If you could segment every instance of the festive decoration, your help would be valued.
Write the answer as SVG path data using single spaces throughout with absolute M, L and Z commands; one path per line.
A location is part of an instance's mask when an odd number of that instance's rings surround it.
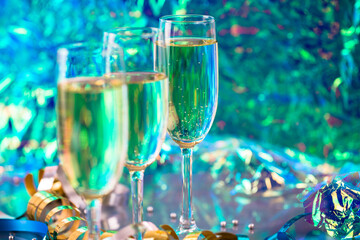
M 359 213 L 360 207 L 360 176 L 358 172 L 346 175 L 338 176 L 325 182 L 318 184 L 316 187 L 305 190 L 301 196 L 301 200 L 305 208 L 305 212 L 311 214 L 305 219 L 310 223 L 317 227 L 324 226 L 329 235 L 338 239 L 341 238 L 351 238 L 360 236 L 360 217 Z
M 360 173 L 358 172 L 336 176 L 328 179 L 319 184 L 314 187 L 310 187 L 304 191 L 298 196 L 305 209 L 305 213 L 292 218 L 275 234 L 265 239 L 268 240 L 273 240 L 280 239 L 289 240 L 294 239 L 291 235 L 286 232 L 294 223 L 303 218 L 309 223 L 318 228 L 324 227 L 327 233 L 332 237 L 338 239 L 358 239 L 360 236 L 360 232 L 359 228 L 360 224 Z
M 286 223 L 278 232 L 271 236 L 266 238 L 265 240 L 280 240 L 278 239 L 287 240 L 294 240 L 294 239 L 291 235 L 286 232 L 295 222 L 304 217 L 310 215 L 309 213 L 304 213 L 306 214 L 301 214 L 297 216 L 294 217 L 287 222 Z
M 214 15 L 217 23 L 217 37 L 219 44 L 220 91 L 218 111 L 211 134 L 231 134 L 290 148 L 296 148 L 308 154 L 327 159 L 330 164 L 341 165 L 349 160 L 360 162 L 359 124 L 360 104 L 358 74 L 360 59 L 358 37 L 359 31 L 359 0 L 348 1 L 330 0 L 279 1 L 267 0 L 262 1 L 240 0 L 214 1 L 210 0 L 192 1 L 123 1 L 100 0 L 88 1 L 61 0 L 21 2 L 15 0 L 1 2 L 0 20 L 3 24 L 0 30 L 0 50 L 2 58 L 0 65 L 0 173 L 16 171 L 23 174 L 29 171 L 57 163 L 56 155 L 55 78 L 56 48 L 61 44 L 93 38 L 101 38 L 102 31 L 115 27 L 128 26 L 158 26 L 158 18 L 163 15 L 193 13 Z
M 28 174 L 25 178 L 25 185 L 27 190 L 31 197 L 27 207 L 27 215 L 28 219 L 43 222 L 48 226 L 48 237 L 55 240 L 68 239 L 74 240 L 81 236 L 87 238 L 87 226 L 86 220 L 81 214 L 80 210 L 77 209 L 76 206 L 63 196 L 61 196 L 64 192 L 59 181 L 47 182 L 48 191 L 37 191 L 32 174 Z M 39 184 L 40 186 L 45 171 L 41 170 L 39 172 Z M 54 181 L 54 176 L 52 178 Z
M 65 198 L 45 191 L 41 191 L 34 194 L 30 200 L 28 204 L 27 213 L 27 217 L 32 220 L 40 221 L 46 223 L 48 227 L 48 231 L 52 239 L 77 239 L 78 236 L 83 235 L 86 231 L 85 227 L 86 225 L 86 220 L 80 216 L 80 211 L 69 201 Z M 57 215 L 57 217 L 53 217 Z
M 39 171 L 39 185 L 44 188 L 48 187 L 48 191 L 37 191 L 35 183 L 32 174 L 28 174 L 25 178 L 25 185 L 27 190 L 31 197 L 28 203 L 26 215 L 28 219 L 43 222 L 48 226 L 48 232 L 47 236 L 49 239 L 58 240 L 64 239 L 75 240 L 79 238 L 83 239 L 87 239 L 87 224 L 86 220 L 78 208 L 64 196 L 64 191 L 61 184 L 51 173 L 56 172 L 54 167 Z M 100 239 L 109 239 L 125 240 L 139 231 L 144 232 L 144 239 L 168 240 L 177 240 L 179 239 L 172 227 L 168 225 L 163 225 L 159 226 L 164 230 L 159 230 L 153 223 L 144 221 L 140 226 L 133 225 L 129 225 L 119 230 L 115 235 L 104 231 Z M 246 236 L 223 232 L 214 234 L 210 231 L 203 231 L 187 235 L 185 239 L 189 240 L 194 239 L 227 239 L 231 240 L 248 239 Z M 46 187 L 44 184 L 42 181 L 46 181 Z M 43 177 L 47 175 L 47 179 Z M 49 181 L 50 178 L 54 181 Z
M 256 141 L 244 140 L 229 136 L 225 137 L 216 137 L 210 136 L 195 150 L 194 161 L 194 206 L 201 226 L 214 232 L 231 230 L 235 233 L 246 233 L 252 230 L 247 226 L 253 222 L 254 226 L 255 236 L 261 239 L 274 233 L 268 229 L 278 230 L 286 219 L 290 219 L 295 214 L 290 208 L 298 208 L 299 204 L 295 196 L 305 188 L 318 183 L 325 177 L 335 171 L 333 167 L 322 164 L 323 160 L 292 149 L 283 149 L 267 144 L 260 144 Z M 145 212 L 145 219 L 155 223 L 159 226 L 168 220 L 172 227 L 176 226 L 178 217 L 172 218 L 169 214 L 174 213 L 178 216 L 179 192 L 182 187 L 177 184 L 181 181 L 178 175 L 179 159 L 178 148 L 171 140 L 167 140 L 162 153 L 157 162 L 150 166 L 145 177 L 149 183 L 144 192 L 144 203 L 145 209 L 150 210 Z M 130 223 L 127 203 L 129 195 L 120 189 L 117 194 L 104 201 L 103 212 L 103 225 L 106 230 L 117 231 Z M 29 201 L 27 194 L 20 191 L 23 187 L 19 182 L 16 186 L 13 179 L 3 174 L 2 178 L 6 184 L 0 184 L 0 193 L 4 196 L 0 200 L 9 199 L 0 204 L 0 211 L 11 213 L 12 206 L 16 203 L 19 209 Z M 68 185 L 59 169 L 55 170 L 48 167 L 45 171 L 43 179 L 39 185 L 45 191 L 56 185 L 55 172 L 62 183 L 62 190 L 71 201 L 79 208 L 83 209 L 82 203 L 72 188 Z M 264 224 L 262 219 L 272 219 L 273 225 Z M 227 221 L 226 229 L 221 229 L 220 221 Z M 231 224 L 233 219 L 238 219 L 238 225 L 235 227 Z M 126 186 L 128 179 L 126 175 L 121 179 Z M 19 196 L 13 199 L 5 197 L 8 195 Z M 15 217 L 21 216 L 21 211 L 17 214 L 9 214 Z M 22 182 L 21 178 L 16 177 L 17 181 Z M 13 187 L 2 188 L 8 184 Z M 13 193 L 17 189 L 18 195 Z M 348 168 L 353 169 L 353 164 Z M 34 174 L 35 178 L 39 174 Z
M 224 189 L 223 183 L 227 183 L 226 188 L 232 196 L 252 196 L 252 195 L 269 197 L 283 194 L 286 191 L 291 191 L 295 189 L 302 189 L 310 185 L 316 184 L 325 176 L 331 174 L 334 168 L 323 164 L 323 160 L 292 149 L 283 149 L 267 144 L 262 144 L 249 140 L 245 140 L 228 137 L 210 137 L 202 143 L 201 147 L 197 147 L 194 157 L 194 174 L 203 172 L 204 170 L 209 171 L 214 181 L 212 187 L 216 193 L 218 188 Z M 170 150 L 163 153 L 169 157 L 170 163 L 164 162 L 165 166 L 177 163 L 178 156 L 175 152 L 176 145 L 169 141 L 165 147 Z M 151 167 L 157 168 L 163 165 L 159 163 Z
M 44 223 L 36 221 L 19 220 L 5 219 L 0 219 L 0 239 L 14 239 L 16 235 L 16 239 L 21 240 L 33 239 L 37 239 L 41 240 L 46 238 L 45 237 L 47 233 L 47 227 Z

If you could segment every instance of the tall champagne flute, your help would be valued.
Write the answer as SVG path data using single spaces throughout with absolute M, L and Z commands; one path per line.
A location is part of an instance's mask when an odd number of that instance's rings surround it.
M 67 178 L 76 192 L 84 198 L 87 204 L 86 215 L 87 213 L 88 229 L 87 234 L 90 239 L 100 239 L 100 216 L 102 196 L 110 192 L 118 181 L 121 175 L 127 151 L 128 125 L 128 110 L 127 87 L 123 74 L 115 77 L 103 75 L 113 68 L 121 72 L 124 68 L 121 49 L 114 45 L 103 47 L 103 42 L 83 42 L 64 46 L 58 50 L 57 118 L 58 122 L 58 155 Z
M 178 230 L 178 234 L 185 234 L 199 230 L 193 217 L 192 202 L 192 157 L 193 147 L 204 139 L 211 127 L 216 113 L 218 96 L 218 64 L 217 45 L 215 29 L 215 21 L 213 17 L 202 15 L 174 15 L 170 16 L 165 16 L 160 18 L 160 30 L 164 36 L 167 64 L 167 73 L 169 77 L 170 87 L 168 132 L 172 139 L 180 146 L 182 154 L 182 165 L 183 187 L 182 210 Z
M 164 49 L 160 47 L 163 40 L 156 28 L 136 28 L 127 27 L 123 28 L 117 28 L 105 33 L 105 38 L 108 43 L 116 42 L 124 51 L 124 56 L 126 72 L 126 81 L 128 85 L 129 107 L 129 120 L 128 157 L 126 162 L 126 166 L 130 172 L 131 182 L 133 224 L 141 223 L 143 219 L 143 181 L 144 171 L 150 164 L 154 162 L 159 153 L 166 134 L 166 128 L 168 116 L 168 79 L 165 73 L 165 60 Z M 142 235 L 138 234 L 135 239 L 142 239 Z

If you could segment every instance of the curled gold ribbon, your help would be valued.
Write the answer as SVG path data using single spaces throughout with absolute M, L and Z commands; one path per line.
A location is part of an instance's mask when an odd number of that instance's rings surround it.
M 82 217 L 80 210 L 71 202 L 66 198 L 60 181 L 52 177 L 47 173 L 44 177 L 44 170 L 40 170 L 38 176 L 39 182 L 44 178 L 48 180 L 42 184 L 42 189 L 46 188 L 45 191 L 37 191 L 36 185 L 32 174 L 28 174 L 25 178 L 25 186 L 28 193 L 31 197 L 27 206 L 27 215 L 29 219 L 43 222 L 48 225 L 48 238 L 55 240 L 75 240 L 79 239 L 88 240 L 88 231 L 86 219 Z M 123 228 L 116 234 L 105 232 L 101 235 L 100 239 L 105 240 L 105 239 L 120 240 L 127 239 L 139 231 L 144 232 L 144 239 L 161 240 L 180 240 L 173 228 L 168 225 L 161 225 L 161 230 L 158 229 L 155 224 L 148 222 L 143 222 L 142 224 L 136 225 L 130 225 Z M 184 240 L 194 240 L 202 236 L 207 240 L 234 240 L 238 239 L 236 235 L 229 233 L 213 233 L 210 231 L 202 231 L 187 235 Z
M 62 188 L 61 182 L 56 179 L 52 180 L 51 181 L 52 186 L 44 184 L 47 189 L 46 191 L 38 191 L 36 186 L 41 184 L 35 184 L 34 177 L 32 174 L 28 174 L 24 179 L 26 190 L 31 197 L 28 203 L 26 212 L 28 219 L 44 222 L 48 225 L 48 237 L 55 240 L 56 239 L 61 240 L 66 239 L 71 240 L 75 240 L 80 238 L 84 240 L 88 239 L 88 234 L 87 221 L 82 217 L 79 209 L 64 196 L 64 192 Z M 101 239 L 106 239 L 114 235 L 106 232 L 101 235 Z M 39 183 L 43 178 L 44 174 L 44 170 L 40 169 L 38 175 Z
M 173 239 L 178 240 L 179 240 L 179 238 L 173 228 L 171 228 L 171 226 L 165 224 L 163 225 L 159 226 L 169 234 L 167 235 L 170 235 Z
M 68 217 L 61 220 L 60 221 L 56 226 L 56 227 L 53 233 L 54 238 L 61 240 L 68 239 L 79 227 L 81 223 L 86 223 L 86 220 L 83 218 L 75 216 L 71 216 L 73 217 Z M 70 224 L 71 226 L 71 228 L 67 230 L 67 229 Z
M 84 235 L 84 238 L 82 239 L 88 239 L 88 235 L 87 232 L 88 228 L 84 226 L 85 227 L 81 227 L 77 229 L 69 236 L 68 240 L 75 240 L 79 238 L 80 236 Z
M 40 204 L 47 198 L 51 196 L 51 194 L 45 191 L 40 191 L 42 192 L 38 192 L 33 195 L 32 196 L 28 203 L 27 210 L 27 215 L 30 220 L 35 220 L 36 212 L 37 209 Z
M 34 179 L 32 174 L 27 174 L 24 179 L 24 181 L 25 187 L 29 195 L 32 196 L 37 192 L 37 188 L 35 184 Z M 39 178 L 40 180 L 40 176 L 39 174 Z
M 31 198 L 28 204 L 27 212 L 28 218 L 34 220 L 43 222 L 47 224 L 48 228 L 49 234 L 54 236 L 54 238 L 59 239 L 68 239 L 71 233 L 75 232 L 79 227 L 81 225 L 86 225 L 86 220 L 82 218 L 79 210 L 69 201 L 64 197 L 55 195 L 46 191 L 41 191 L 34 194 Z M 57 216 L 58 221 L 53 217 Z
M 169 239 L 169 235 L 164 231 L 158 230 L 154 231 L 149 231 L 145 232 L 144 236 L 145 240 L 146 238 L 160 240 L 167 240 Z

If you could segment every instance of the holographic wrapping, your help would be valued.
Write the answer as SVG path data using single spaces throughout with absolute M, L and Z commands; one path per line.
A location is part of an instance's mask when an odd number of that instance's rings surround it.
M 195 213 L 201 227 L 216 232 L 222 231 L 219 222 L 228 221 L 227 230 L 237 234 L 247 234 L 249 224 L 255 224 L 255 233 L 259 240 L 273 234 L 289 219 L 303 211 L 301 204 L 297 200 L 295 196 L 307 187 L 314 185 L 333 172 L 333 168 L 324 166 L 316 168 L 323 160 L 289 149 L 284 149 L 269 145 L 262 146 L 257 142 L 239 139 L 228 136 L 216 137 L 210 136 L 195 149 L 193 166 L 194 178 L 193 184 Z M 179 148 L 171 139 L 167 139 L 164 145 L 164 150 L 158 160 L 145 171 L 144 209 L 151 205 L 154 210 L 150 212 L 144 213 L 145 220 L 159 225 L 170 221 L 172 227 L 176 228 L 177 222 L 170 219 L 170 213 L 174 212 L 179 215 L 179 205 L 181 201 L 181 177 L 178 170 L 180 163 Z M 0 180 L 0 211 L 16 218 L 26 211 L 26 204 L 30 200 L 22 183 L 22 178 L 16 176 L 10 177 L 2 176 Z M 129 208 L 124 212 L 118 207 L 109 206 L 104 214 L 112 222 L 111 230 L 129 224 Z M 125 171 L 121 182 L 129 187 L 127 172 Z M 233 227 L 230 223 L 234 219 L 238 219 L 238 225 Z M 109 205 L 110 201 L 103 204 Z M 126 206 L 128 201 L 123 201 Z
M 305 209 L 305 213 L 310 213 L 305 219 L 316 227 L 324 227 L 329 235 L 337 239 L 343 239 L 356 237 L 360 237 L 360 176 L 358 172 L 350 174 L 337 176 L 317 185 L 316 187 L 307 189 L 299 196 Z
M 293 148 L 305 153 L 326 159 L 329 164 L 339 166 L 348 161 L 359 162 L 360 136 L 360 125 L 358 119 L 360 115 L 360 87 L 358 71 L 360 60 L 358 39 L 360 0 L 325 0 L 317 1 L 263 0 L 259 1 L 249 0 L 168 0 L 129 1 L 91 0 L 37 0 L 31 1 L 5 0 L 0 3 L 0 173 L 16 171 L 22 173 L 48 165 L 56 164 L 56 138 L 55 95 L 56 73 L 55 69 L 56 49 L 61 44 L 101 37 L 103 31 L 114 27 L 127 26 L 158 26 L 158 18 L 163 15 L 192 13 L 207 14 L 215 16 L 219 49 L 220 87 L 218 111 L 211 134 L 231 134 L 237 137 L 247 138 L 288 148 Z
M 215 192 L 223 192 L 225 188 L 232 197 L 248 197 L 253 196 L 272 197 L 282 195 L 286 191 L 292 191 L 295 189 L 302 189 L 317 184 L 325 176 L 331 175 L 335 168 L 329 167 L 323 163 L 323 159 L 308 155 L 302 152 L 287 148 L 282 148 L 268 144 L 226 136 L 209 136 L 206 140 L 194 148 L 194 163 L 193 170 L 194 174 L 202 174 L 205 172 L 211 176 L 212 181 L 212 188 Z M 162 154 L 158 161 L 149 167 L 154 171 L 161 168 L 163 172 L 176 173 L 180 159 L 179 148 L 171 139 L 167 139 L 164 144 Z

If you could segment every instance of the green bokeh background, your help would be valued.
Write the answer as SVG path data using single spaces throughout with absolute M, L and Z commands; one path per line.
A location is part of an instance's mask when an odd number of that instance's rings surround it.
M 333 165 L 340 166 L 347 162 L 360 162 L 359 152 L 360 146 L 360 85 L 358 71 L 360 60 L 359 38 L 360 0 L 193 0 L 140 0 L 136 1 L 90 0 L 0 0 L 0 167 L 0 173 L 14 171 L 24 172 L 56 163 L 55 75 L 56 50 L 61 44 L 95 38 L 100 39 L 104 30 L 124 26 L 158 26 L 158 19 L 163 15 L 193 13 L 213 15 L 216 19 L 219 50 L 220 84 L 218 112 L 210 134 L 246 138 L 283 147 L 290 147 L 321 158 Z

